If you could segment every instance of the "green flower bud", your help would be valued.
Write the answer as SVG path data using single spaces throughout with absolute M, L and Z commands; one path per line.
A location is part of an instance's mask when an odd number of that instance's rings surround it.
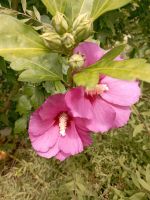
M 73 30 L 76 30 L 78 27 L 83 21 L 88 19 L 88 15 L 86 14 L 87 13 L 80 15 L 77 17 L 73 23 Z
M 93 31 L 93 24 L 92 20 L 87 17 L 88 16 L 84 14 L 82 15 L 81 15 L 74 21 L 73 26 L 73 34 L 75 38 L 76 41 L 79 42 L 80 42 L 87 39 L 92 33 Z
M 45 41 L 48 47 L 52 50 L 58 50 L 62 49 L 61 37 L 55 32 L 48 32 L 46 33 L 45 33 L 42 35 L 41 36 Z
M 84 64 L 84 57 L 82 55 L 78 54 L 75 54 L 71 56 L 69 60 L 69 65 L 73 68 L 81 68 Z
M 68 28 L 68 24 L 63 14 L 59 12 L 55 13 L 57 14 L 52 18 L 52 24 L 58 34 L 62 35 L 63 34 L 66 32 L 67 32 Z
M 75 41 L 73 35 L 70 33 L 65 33 L 62 38 L 62 42 L 64 46 L 68 49 L 72 48 L 75 44 Z

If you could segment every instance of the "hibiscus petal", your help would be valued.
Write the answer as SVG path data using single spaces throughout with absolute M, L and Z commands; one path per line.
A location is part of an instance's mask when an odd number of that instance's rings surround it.
M 88 125 L 89 120 L 87 120 L 80 118 L 74 118 L 75 124 L 78 134 L 82 141 L 83 145 L 84 146 L 88 146 L 92 144 L 92 139 L 88 129 L 86 125 L 87 123 Z
M 67 92 L 65 98 L 67 106 L 70 108 L 71 112 L 75 118 L 76 117 L 86 118 L 88 119 L 92 118 L 92 114 L 91 109 L 92 109 L 90 101 L 85 97 L 85 92 L 83 88 L 79 87 L 75 88 L 73 88 L 73 89 Z
M 32 136 L 32 134 L 30 135 L 29 136 L 32 143 L 33 148 L 37 151 L 43 152 L 47 152 L 50 148 L 51 147 L 53 147 L 56 143 L 58 141 L 59 135 L 59 130 L 58 126 L 52 126 L 49 130 L 42 135 L 41 135 L 37 137 Z
M 39 110 L 37 110 L 31 115 L 29 123 L 29 134 L 35 135 L 36 136 L 41 135 L 47 131 L 51 126 L 52 125 L 49 120 L 42 120 L 40 116 L 39 115 Z
M 51 96 L 44 102 L 40 108 L 39 113 L 39 114 L 43 120 L 49 119 L 49 121 L 53 121 L 54 119 L 58 114 L 59 113 L 67 110 L 66 103 L 65 105 L 64 96 L 66 95 L 61 94 L 57 94 L 52 96 Z
M 140 89 L 137 81 L 127 81 L 115 79 L 107 76 L 101 80 L 101 84 L 105 84 L 108 86 L 109 90 L 103 93 L 101 96 L 103 99 L 111 103 L 116 104 L 122 106 L 130 106 L 137 102 L 139 100 L 140 94 Z
M 86 67 L 93 64 L 99 60 L 105 53 L 105 51 L 99 47 L 99 45 L 95 43 L 91 42 L 82 42 L 84 43 L 80 43 L 74 50 L 74 54 L 77 53 L 78 53 L 84 56 L 85 57 L 85 61 L 84 66 Z
M 57 155 L 59 151 L 57 142 L 55 145 L 46 152 L 39 152 L 38 150 L 37 154 L 40 156 L 47 158 L 51 158 Z
M 93 103 L 93 120 L 89 120 L 89 124 L 88 122 L 87 126 L 91 131 L 96 132 L 104 132 L 109 130 L 112 126 L 114 122 L 116 115 L 115 111 L 113 109 L 110 104 L 104 101 L 101 98 L 97 98 Z
M 126 124 L 127 124 L 128 121 L 131 113 L 131 111 L 130 107 L 116 106 L 117 105 L 113 106 L 115 105 L 112 106 L 116 113 L 116 117 L 113 125 L 113 128 L 116 128 L 124 126 Z
M 78 129 L 78 133 L 82 141 L 84 147 L 85 146 L 86 147 L 92 144 L 92 139 L 90 133 L 83 131 L 85 130 Z
M 56 158 L 57 159 L 61 161 L 63 161 L 67 158 L 71 156 L 70 154 L 66 154 L 62 152 L 60 152 L 55 156 Z
M 83 145 L 81 140 L 75 127 L 75 125 L 73 121 L 72 121 L 70 125 L 67 129 L 66 131 L 66 135 L 65 136 L 61 136 L 59 139 L 59 143 L 58 143 L 60 151 L 64 152 L 64 153 L 73 155 L 81 152 L 82 150 L 83 152 Z
M 90 121 L 88 119 L 80 118 L 76 117 L 78 118 L 74 118 L 74 122 L 75 122 L 76 129 L 80 129 L 86 132 L 87 132 L 91 131 L 87 128 L 86 124 Z

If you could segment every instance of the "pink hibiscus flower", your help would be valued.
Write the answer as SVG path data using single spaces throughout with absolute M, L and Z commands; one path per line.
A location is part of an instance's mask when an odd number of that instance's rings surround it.
M 100 48 L 98 44 L 97 43 L 89 42 L 83 42 L 79 44 L 74 50 L 74 54 L 79 54 L 83 56 L 85 61 L 84 63 L 84 67 L 88 67 L 88 66 L 93 64 L 95 63 L 103 57 L 108 51 L 103 50 L 105 49 Z M 123 60 L 119 55 L 115 60 Z
M 111 128 L 115 128 L 120 127 L 126 124 L 129 119 L 131 112 L 131 106 L 139 100 L 140 94 L 140 89 L 137 81 L 126 81 L 120 80 L 106 76 L 101 76 L 99 82 L 93 90 L 89 90 L 81 87 L 74 88 L 67 92 L 66 97 L 65 96 L 68 107 L 72 110 L 73 115 L 76 117 L 84 117 L 88 119 L 93 119 L 87 123 L 87 127 L 92 131 L 97 132 L 103 132 L 107 131 Z M 84 42 L 79 45 L 74 51 L 74 53 L 78 53 L 84 57 L 85 61 L 84 67 L 93 64 L 97 61 L 104 55 L 105 51 L 98 46 L 97 44 L 88 42 Z M 121 60 L 121 58 L 117 56 L 116 60 Z
M 61 94 L 57 94 L 49 97 L 42 105 L 40 108 L 33 113 L 30 119 L 29 126 L 29 136 L 33 147 L 39 156 L 48 158 L 55 157 L 60 160 L 63 160 L 72 155 L 78 154 L 78 153 L 82 152 L 85 146 L 89 146 L 92 142 L 87 128 L 85 126 L 85 119 L 78 118 L 74 117 L 66 105 L 65 100 L 65 95 Z

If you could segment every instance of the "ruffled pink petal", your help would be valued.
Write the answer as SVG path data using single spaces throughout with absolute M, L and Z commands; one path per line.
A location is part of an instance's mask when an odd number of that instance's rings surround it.
M 113 109 L 110 104 L 104 101 L 100 98 L 99 97 L 94 101 L 93 106 L 93 120 L 89 120 L 89 124 L 88 122 L 87 126 L 91 131 L 96 132 L 104 132 L 109 130 L 112 126 L 114 122 L 116 115 L 115 111 Z
M 83 131 L 85 130 L 78 129 L 78 133 L 82 141 L 84 147 L 90 146 L 92 143 L 92 139 L 90 133 Z
M 57 142 L 55 145 L 46 152 L 41 152 L 37 151 L 37 154 L 40 156 L 47 158 L 51 158 L 57 155 L 59 151 Z
M 59 137 L 59 130 L 58 126 L 52 126 L 49 130 L 42 135 L 41 135 L 37 137 L 36 137 L 31 134 L 29 136 L 32 143 L 33 148 L 37 151 L 43 152 L 47 152 L 49 149 L 55 145 Z
M 55 156 L 56 158 L 57 159 L 61 161 L 63 161 L 67 158 L 71 156 L 70 154 L 66 154 L 62 152 L 60 152 Z
M 83 145 L 84 146 L 88 146 L 92 144 L 92 139 L 88 129 L 86 126 L 87 123 L 88 125 L 89 121 L 90 120 L 87 120 L 79 118 L 74 118 L 75 125 L 79 136 L 81 138 Z
M 90 121 L 88 119 L 80 118 L 76 117 L 78 118 L 74 118 L 74 122 L 76 127 L 76 129 L 80 129 L 84 131 L 84 132 L 88 132 L 91 131 L 87 128 L 86 124 Z M 92 120 L 92 119 L 91 118 L 91 120 Z
M 131 113 L 131 111 L 130 107 L 126 107 L 120 106 L 114 105 L 116 106 L 112 106 L 115 111 L 116 115 L 115 122 L 114 120 L 113 128 L 118 128 L 124 126 L 126 124 L 127 124 L 128 121 Z
M 72 121 L 70 125 L 67 129 L 66 131 L 66 135 L 65 136 L 61 136 L 59 139 L 59 143 L 58 143 L 60 151 L 65 152 L 63 153 L 68 154 L 73 155 L 81 152 L 82 150 L 83 152 L 83 145 L 81 140 L 76 129 L 74 122 Z
M 48 120 L 42 120 L 40 116 L 39 115 L 39 110 L 37 110 L 31 115 L 29 123 L 29 132 L 30 136 L 31 134 L 36 136 L 41 135 L 47 131 L 51 126 L 52 125 L 50 121 Z
M 82 42 L 84 43 L 80 43 L 74 50 L 74 54 L 77 54 L 78 53 L 84 56 L 85 57 L 85 61 L 84 66 L 86 67 L 93 64 L 99 60 L 105 53 L 105 51 L 99 47 L 99 45 L 95 43 L 91 42 Z
M 64 98 L 66 96 L 62 94 L 57 94 L 52 96 L 51 96 L 44 102 L 40 108 L 39 113 L 39 114 L 43 120 L 49 119 L 50 122 L 54 120 L 53 119 L 58 115 L 58 113 L 65 111 L 67 111 L 67 109 Z
M 67 92 L 65 98 L 67 106 L 69 107 L 73 116 L 76 117 L 86 118 L 88 119 L 92 118 L 92 113 L 91 111 L 92 107 L 90 102 L 85 96 L 85 92 L 83 88 L 79 87 L 75 88 L 73 88 L 73 89 Z
M 101 96 L 103 99 L 111 103 L 123 106 L 128 106 L 132 105 L 138 101 L 141 93 L 139 88 L 138 83 L 137 81 L 127 81 L 115 79 L 107 76 L 101 80 L 101 84 L 105 84 L 108 86 L 109 90 L 109 91 L 104 92 Z

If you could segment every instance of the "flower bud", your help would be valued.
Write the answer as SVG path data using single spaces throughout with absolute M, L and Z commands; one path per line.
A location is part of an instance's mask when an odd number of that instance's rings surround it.
M 68 49 L 72 48 L 75 44 L 75 41 L 73 35 L 70 33 L 65 33 L 62 38 L 62 42 L 64 46 Z
M 46 43 L 51 50 L 58 50 L 62 48 L 61 37 L 55 32 L 46 32 L 48 33 L 44 33 L 41 37 L 46 41 Z
M 52 18 L 52 24 L 58 34 L 62 35 L 63 34 L 66 32 L 67 32 L 68 28 L 68 24 L 63 14 L 59 12 L 55 13 L 57 14 Z
M 76 30 L 78 27 L 83 21 L 88 19 L 88 16 L 86 12 L 85 14 L 79 15 L 75 20 L 73 23 L 73 28 L 72 26 L 73 30 Z
M 73 34 L 75 38 L 76 41 L 79 42 L 80 42 L 87 39 L 91 34 L 93 30 L 93 23 L 91 19 L 89 19 L 87 14 L 82 14 L 84 15 L 81 15 L 74 21 L 73 26 Z
M 73 68 L 81 68 L 84 64 L 84 57 L 82 55 L 78 54 L 75 54 L 71 56 L 69 60 L 69 65 Z

